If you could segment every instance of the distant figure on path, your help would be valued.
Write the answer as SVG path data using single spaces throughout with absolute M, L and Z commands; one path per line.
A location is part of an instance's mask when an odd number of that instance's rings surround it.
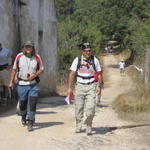
M 101 67 L 99 61 L 96 57 L 92 56 L 92 51 L 91 47 L 89 43 L 84 43 L 82 46 L 82 55 L 79 57 L 75 58 L 71 66 L 70 71 L 68 82 L 68 91 L 66 92 L 70 93 L 73 92 L 73 84 L 75 77 L 77 77 L 76 81 L 77 81 L 75 88 L 75 109 L 76 127 L 76 131 L 74 132 L 78 133 L 82 132 L 82 125 L 85 124 L 86 126 L 86 133 L 87 135 L 91 135 L 92 133 L 92 122 L 95 114 L 96 98 L 95 100 L 96 95 L 95 92 L 99 95 L 101 91 L 102 82 L 101 79 Z M 94 75 L 95 69 L 99 74 L 97 85 L 95 82 Z M 85 112 L 86 117 L 84 121 L 83 123 L 84 114 L 84 110 Z
M 102 71 L 101 69 L 100 75 L 101 73 L 101 81 L 102 85 L 101 83 L 100 93 L 99 91 L 97 92 L 96 93 L 96 105 L 99 106 L 100 106 L 101 101 L 101 97 L 102 89 L 104 89 L 103 75 L 103 70 L 101 66 Z M 95 72 L 94 75 L 95 83 L 98 84 L 99 84 L 99 73 L 97 72 Z
M 109 51 L 109 47 L 107 45 L 105 48 L 105 52 L 108 53 Z
M 19 53 L 16 57 L 13 67 L 12 73 L 11 74 L 11 78 L 9 83 L 9 87 L 13 87 L 14 81 L 15 83 L 16 73 L 18 82 L 17 87 L 17 91 L 19 99 L 20 113 L 20 114 L 22 117 L 22 119 L 21 120 L 23 125 L 26 125 L 26 121 L 28 121 L 28 131 L 33 131 L 33 124 L 35 121 L 36 106 L 39 92 L 39 78 L 38 76 L 43 73 L 43 66 L 42 61 L 39 55 L 35 54 L 35 50 L 34 45 L 30 40 L 23 45 L 23 52 Z M 29 108 L 27 110 L 27 104 Z
M 121 76 L 123 76 L 125 71 L 125 63 L 122 59 L 122 61 L 120 61 L 118 65 L 119 65 L 120 73 Z

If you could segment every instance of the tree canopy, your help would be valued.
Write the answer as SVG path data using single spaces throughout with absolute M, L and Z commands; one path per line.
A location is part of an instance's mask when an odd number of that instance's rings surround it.
M 60 30 L 59 35 L 60 35 L 59 39 L 64 42 L 62 43 L 60 42 L 59 48 L 64 48 L 64 44 L 69 48 L 77 48 L 77 43 L 81 43 L 85 41 L 89 41 L 94 47 L 98 47 L 102 45 L 104 41 L 111 40 L 117 40 L 121 42 L 132 42 L 130 40 L 132 34 L 133 28 L 131 30 L 132 22 L 134 25 L 135 23 L 139 24 L 139 21 L 145 24 L 145 23 L 150 17 L 150 5 L 149 0 L 93 0 L 55 0 L 56 2 L 57 13 L 59 22 L 58 26 Z M 62 34 L 63 31 L 63 36 Z M 134 19 L 134 23 L 133 22 Z

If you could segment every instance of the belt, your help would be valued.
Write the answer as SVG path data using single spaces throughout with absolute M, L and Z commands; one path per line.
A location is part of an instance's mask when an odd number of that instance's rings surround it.
M 19 78 L 18 79 L 20 81 L 22 81 L 27 82 L 31 80 L 26 80 Z
M 77 75 L 77 77 L 79 77 L 83 79 L 89 79 L 94 78 L 94 76 L 82 77 L 84 76 Z
M 92 82 L 85 83 L 77 82 L 77 83 L 85 85 L 89 85 L 95 82 L 96 81 L 92 81 Z

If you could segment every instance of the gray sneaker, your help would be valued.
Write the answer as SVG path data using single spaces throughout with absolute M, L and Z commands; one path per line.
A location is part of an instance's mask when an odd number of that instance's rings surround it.
M 76 127 L 75 133 L 81 133 L 81 129 L 77 128 Z

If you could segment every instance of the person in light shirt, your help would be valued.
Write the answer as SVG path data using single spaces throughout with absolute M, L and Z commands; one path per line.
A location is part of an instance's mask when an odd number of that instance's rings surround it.
M 2 45 L 0 42 L 0 71 L 6 69 L 10 69 L 12 67 L 14 59 L 14 56 L 12 50 L 2 47 Z M 11 62 L 9 65 L 9 58 L 11 58 Z
M 71 71 L 70 72 L 68 80 L 68 90 L 67 92 L 68 94 L 73 92 L 73 83 L 76 77 L 75 96 L 75 112 L 76 124 L 76 128 L 75 132 L 78 133 L 82 132 L 82 128 L 83 122 L 86 126 L 86 133 L 87 135 L 91 135 L 92 133 L 92 123 L 94 116 L 95 112 L 96 100 L 95 98 L 96 94 L 94 93 L 100 93 L 101 91 L 101 83 L 102 85 L 101 76 L 101 67 L 99 61 L 96 57 L 92 56 L 92 51 L 91 47 L 89 43 L 84 43 L 82 46 L 82 52 L 80 64 L 78 64 L 79 60 L 79 57 L 75 58 L 70 68 Z M 99 74 L 99 79 L 97 85 L 95 82 L 94 75 L 95 69 Z M 86 115 L 86 117 L 84 123 L 83 120 L 84 112 Z M 94 62 L 92 63 L 92 57 Z M 94 67 L 92 64 L 94 63 Z M 85 113 L 84 111 L 85 109 Z
M 124 75 L 125 67 L 125 62 L 122 60 L 121 60 L 118 65 L 119 65 L 120 73 L 121 77 L 122 76 Z
M 8 49 L 4 47 L 2 47 L 2 43 L 0 43 L 0 84 L 1 88 L 0 93 L 2 96 L 2 100 L 5 101 L 7 100 L 8 94 L 8 87 L 7 87 L 9 80 L 10 72 L 10 68 L 11 70 L 14 60 L 14 56 L 12 50 Z

